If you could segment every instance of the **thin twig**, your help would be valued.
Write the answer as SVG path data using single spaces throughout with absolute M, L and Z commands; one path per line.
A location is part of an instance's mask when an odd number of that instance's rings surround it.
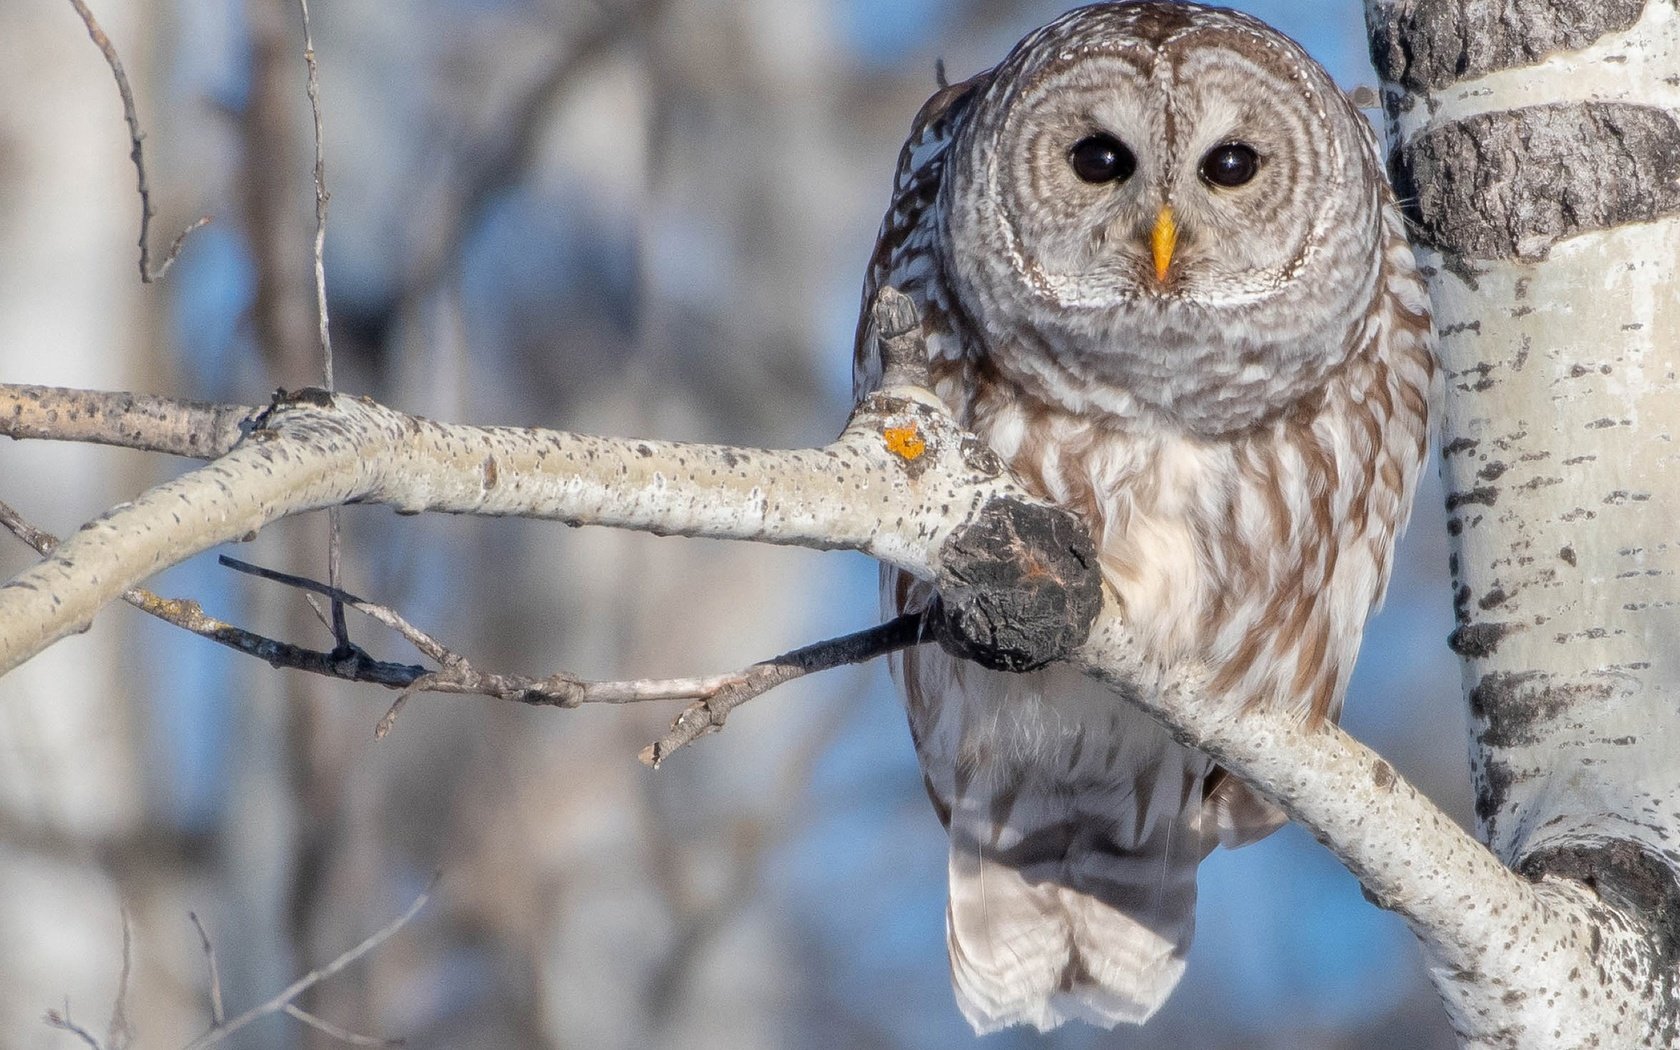
M 224 1023 L 225 1017 L 222 988 L 216 952 L 205 927 L 195 912 L 189 912 L 189 917 L 198 932 L 207 963 L 210 986 L 210 994 L 213 1026 L 219 1027 Z
M 665 736 L 640 752 L 639 759 L 654 769 L 676 751 L 704 736 L 722 729 L 729 713 L 736 707 L 774 687 L 821 670 L 867 660 L 929 641 L 929 619 L 923 613 L 907 613 L 883 624 L 850 635 L 805 646 L 742 671 L 739 680 L 712 695 L 698 699 L 679 716 Z
M 336 390 L 334 361 L 330 332 L 324 260 L 324 251 L 330 195 L 326 185 L 323 122 L 319 86 L 319 68 L 313 41 L 308 0 L 299 0 L 307 71 L 306 89 L 313 117 L 315 210 L 316 222 L 313 249 L 313 259 L 319 341 L 322 355 L 322 386 L 330 392 Z M 342 531 L 340 509 L 335 507 L 328 509 L 329 546 L 328 555 L 328 580 L 334 588 L 342 586 Z M 337 651 L 348 651 L 351 647 L 343 602 L 334 598 L 331 607 L 331 626 Z
M 107 1032 L 107 1042 L 110 1050 L 126 1050 L 132 1044 L 135 1032 L 127 1014 L 127 1003 L 132 972 L 132 923 L 128 910 L 125 905 L 121 910 L 122 936 L 122 959 L 118 986 Z
M 312 110 L 314 139 L 314 166 L 313 173 L 316 201 L 316 225 L 314 243 L 314 271 L 319 337 L 322 353 L 323 386 L 330 391 L 335 389 L 334 366 L 329 327 L 324 264 L 324 248 L 330 194 L 326 188 L 322 113 L 319 91 L 319 69 L 313 41 L 308 0 L 299 0 L 307 70 L 306 90 Z
M 141 588 L 133 588 L 121 595 L 124 601 L 146 613 L 192 633 L 270 664 L 348 681 L 364 682 L 402 690 L 429 673 L 425 666 L 380 662 L 356 647 L 348 654 L 312 650 L 267 638 L 207 615 L 196 600 L 163 597 Z M 58 546 L 57 538 L 30 525 L 8 505 L 0 501 L 0 524 L 44 556 Z
M 131 158 L 136 169 L 141 209 L 140 231 L 138 239 L 140 276 L 143 283 L 151 283 L 162 278 L 181 251 L 188 236 L 212 221 L 209 216 L 202 216 L 183 230 L 175 239 L 162 261 L 155 270 L 150 265 L 149 226 L 154 213 L 143 155 L 143 140 L 145 136 L 140 126 L 134 96 L 121 60 L 113 44 L 84 0 L 70 0 L 71 4 L 83 21 L 91 39 L 104 56 L 116 81 L 131 139 Z
M 324 596 L 336 602 L 352 607 L 394 630 L 428 657 L 445 666 L 461 662 L 461 658 L 426 633 L 414 626 L 394 610 L 365 601 L 331 584 L 323 584 L 307 578 L 257 565 L 222 554 L 218 559 L 221 565 L 234 571 Z
M 197 1050 L 218 1044 L 258 1019 L 280 1012 L 310 988 L 332 977 L 379 946 L 408 924 L 429 900 L 438 880 L 435 875 L 431 883 L 400 916 L 324 966 L 300 978 L 277 995 L 222 1025 L 214 1027 L 188 1045 L 186 1050 Z
M 704 678 L 592 682 L 561 673 L 541 679 L 481 671 L 394 611 L 316 581 L 223 556 L 220 563 L 237 571 L 334 598 L 388 626 L 444 668 L 407 684 L 376 729 L 376 738 L 383 738 L 391 729 L 409 697 L 418 692 L 484 695 L 533 705 L 571 708 L 587 704 L 626 704 L 679 699 L 694 700 L 663 737 L 640 753 L 640 760 L 655 768 L 674 752 L 719 729 L 734 708 L 778 686 L 816 672 L 872 659 L 931 639 L 925 614 L 909 613 L 872 628 L 805 646 L 736 672 Z
M 401 1038 L 380 1038 L 361 1035 L 335 1025 L 291 1003 L 287 1003 L 282 1010 L 290 1016 L 338 1041 L 354 1046 L 395 1047 L 405 1045 L 405 1040 Z
M 106 1050 L 91 1032 L 71 1020 L 68 998 L 62 1010 L 48 1009 L 43 1019 L 49 1027 L 73 1034 L 92 1050 Z

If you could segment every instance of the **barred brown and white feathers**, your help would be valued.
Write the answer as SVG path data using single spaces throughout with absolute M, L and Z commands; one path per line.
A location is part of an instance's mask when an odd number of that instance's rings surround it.
M 1434 367 L 1424 293 L 1367 124 L 1319 67 L 1284 36 L 1237 12 L 1153 0 L 1082 7 L 1029 36 L 995 69 L 936 93 L 915 120 L 865 285 L 865 309 L 877 288 L 896 285 L 921 307 L 937 393 L 1039 493 L 1083 515 L 1098 538 L 1102 568 L 1150 657 L 1164 669 L 1201 664 L 1232 709 L 1286 708 L 1310 723 L 1337 717 L 1366 619 L 1380 600 L 1426 448 Z M 1081 1019 L 1104 1025 L 1147 1020 L 1178 981 L 1193 929 L 1196 865 L 1215 844 L 1243 845 L 1277 828 L 1282 813 L 1107 690 L 1063 667 L 1018 676 L 988 671 L 922 646 L 896 665 L 929 794 L 950 835 L 949 946 L 956 997 L 976 1030 Z M 882 595 L 892 613 L 929 601 L 926 585 L 887 570 Z M 855 375 L 860 396 L 879 381 L 871 345 L 860 330 Z

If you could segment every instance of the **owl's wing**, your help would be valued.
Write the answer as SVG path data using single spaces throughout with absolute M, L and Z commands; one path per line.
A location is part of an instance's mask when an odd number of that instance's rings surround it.
M 990 81 L 994 71 L 988 70 L 960 83 L 940 87 L 919 110 L 899 157 L 891 202 L 882 223 L 865 279 L 854 349 L 854 399 L 860 399 L 879 385 L 882 370 L 870 317 L 874 297 L 882 287 L 892 286 L 912 299 L 919 311 L 930 358 L 955 362 L 962 352 L 951 326 L 951 303 L 938 271 L 936 207 L 948 149 L 970 105 Z

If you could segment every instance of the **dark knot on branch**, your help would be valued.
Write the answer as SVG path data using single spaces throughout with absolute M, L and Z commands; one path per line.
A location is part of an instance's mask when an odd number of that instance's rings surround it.
M 1103 602 L 1094 544 L 1086 527 L 1068 511 L 1001 497 L 984 506 L 974 521 L 947 540 L 941 556 L 940 607 L 931 618 L 934 636 L 947 651 L 995 670 L 1031 671 L 1067 656 L 1087 639 Z

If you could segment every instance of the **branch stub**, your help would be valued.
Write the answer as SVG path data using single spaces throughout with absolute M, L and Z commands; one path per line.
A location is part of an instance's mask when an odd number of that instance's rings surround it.
M 1067 511 L 1001 497 L 987 504 L 971 524 L 948 539 L 941 553 L 940 609 L 933 619 L 933 635 L 948 652 L 994 670 L 1031 671 L 1064 657 L 1085 641 L 1103 605 L 1094 545 L 1084 525 Z

